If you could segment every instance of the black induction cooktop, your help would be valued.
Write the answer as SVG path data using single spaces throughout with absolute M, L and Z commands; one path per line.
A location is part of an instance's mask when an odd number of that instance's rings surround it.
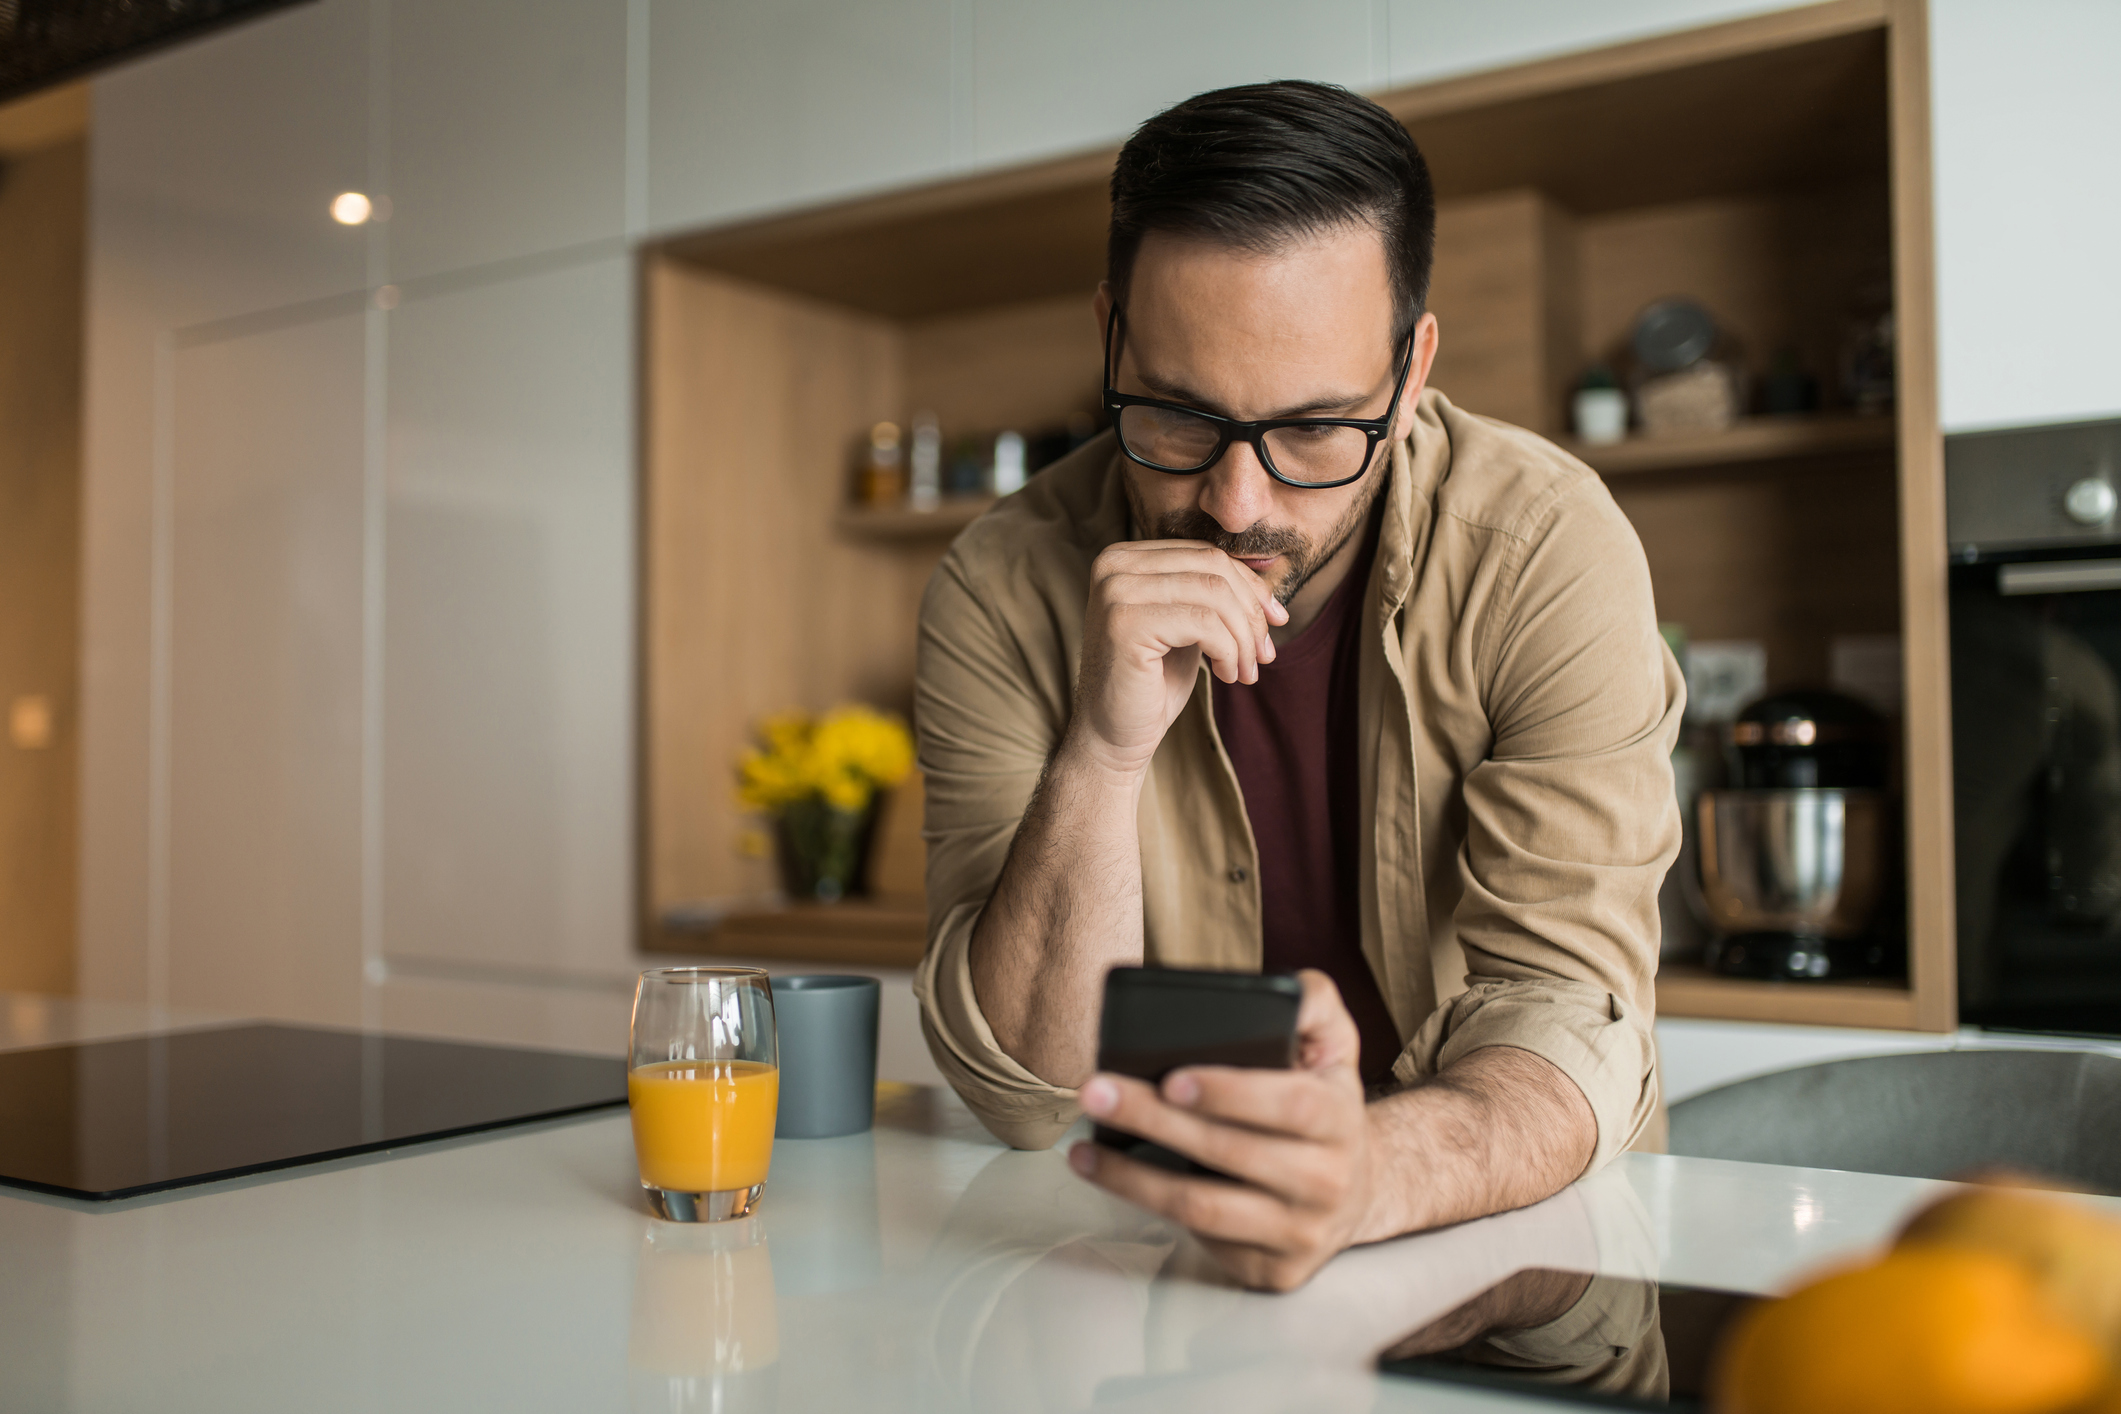
M 623 1061 L 577 1055 L 286 1025 L 246 1025 L 0 1053 L 0 1184 L 80 1198 L 110 1200 L 617 1105 L 627 1101 Z

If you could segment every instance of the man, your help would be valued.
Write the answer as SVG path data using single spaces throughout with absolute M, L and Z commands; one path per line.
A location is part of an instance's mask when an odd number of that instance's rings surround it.
M 1113 427 L 961 535 L 933 578 L 922 610 L 916 712 L 928 802 L 930 945 L 916 981 L 931 1051 L 968 1104 L 1008 1143 L 1046 1147 L 1083 1111 L 1243 1181 L 1183 1177 L 1084 1143 L 1069 1158 L 1088 1179 L 1192 1230 L 1241 1281 L 1286 1290 L 1344 1247 L 1538 1201 L 1633 1143 L 1657 1110 L 1652 1010 L 1659 884 L 1679 845 L 1669 762 L 1684 690 L 1659 636 L 1639 542 L 1593 472 L 1534 435 L 1461 412 L 1424 386 L 1440 334 L 1424 307 L 1435 215 L 1425 164 L 1402 128 L 1378 106 L 1335 87 L 1279 82 L 1201 95 L 1151 120 L 1126 144 L 1114 173 L 1108 278 L 1096 297 Z M 1286 1072 L 1187 1067 L 1157 1086 L 1092 1071 L 1104 972 L 1141 963 L 1303 972 L 1299 1066 Z

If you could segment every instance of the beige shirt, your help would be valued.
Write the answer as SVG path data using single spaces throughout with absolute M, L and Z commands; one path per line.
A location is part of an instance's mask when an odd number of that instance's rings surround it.
M 1362 948 L 1405 1044 L 1394 1075 L 1410 1083 L 1483 1046 L 1515 1046 L 1546 1058 L 1579 1085 L 1598 1122 L 1595 1168 L 1635 1140 L 1658 1110 L 1653 984 L 1659 941 L 1658 889 L 1681 841 L 1669 759 L 1682 715 L 1683 682 L 1657 631 L 1648 569 L 1635 533 L 1594 471 L 1536 435 L 1458 410 L 1433 389 L 1422 394 L 1414 434 L 1393 450 L 1384 517 L 1365 604 L 1360 682 Z M 914 981 L 929 1047 L 944 1074 L 995 1135 L 1020 1148 L 1049 1147 L 1078 1115 L 1073 1091 L 1044 1082 L 999 1047 L 974 995 L 968 945 L 1042 770 L 1070 720 L 1092 561 L 1105 546 L 1131 537 L 1121 458 L 1108 434 L 1049 468 L 958 537 L 930 582 L 921 612 L 915 718 L 927 795 L 929 945 Z M 1257 852 L 1236 778 L 1216 732 L 1208 671 L 1158 748 L 1138 806 L 1146 962 L 1258 971 L 1263 951 Z

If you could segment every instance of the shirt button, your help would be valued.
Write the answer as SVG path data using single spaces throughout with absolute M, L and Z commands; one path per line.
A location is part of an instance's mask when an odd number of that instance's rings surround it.
M 1247 881 L 1249 875 L 1246 869 L 1240 867 L 1229 869 L 1227 877 L 1232 884 L 1241 884 Z

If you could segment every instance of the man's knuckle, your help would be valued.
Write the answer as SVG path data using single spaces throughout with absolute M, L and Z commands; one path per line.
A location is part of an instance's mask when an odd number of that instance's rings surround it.
M 1220 1200 L 1197 1180 L 1178 1188 L 1172 1206 L 1172 1217 L 1183 1226 L 1190 1228 L 1203 1228 L 1213 1223 L 1220 1209 Z
M 1302 1285 L 1305 1274 L 1300 1264 L 1285 1258 L 1270 1258 L 1262 1263 L 1256 1284 L 1268 1290 L 1281 1293 L 1292 1291 Z

